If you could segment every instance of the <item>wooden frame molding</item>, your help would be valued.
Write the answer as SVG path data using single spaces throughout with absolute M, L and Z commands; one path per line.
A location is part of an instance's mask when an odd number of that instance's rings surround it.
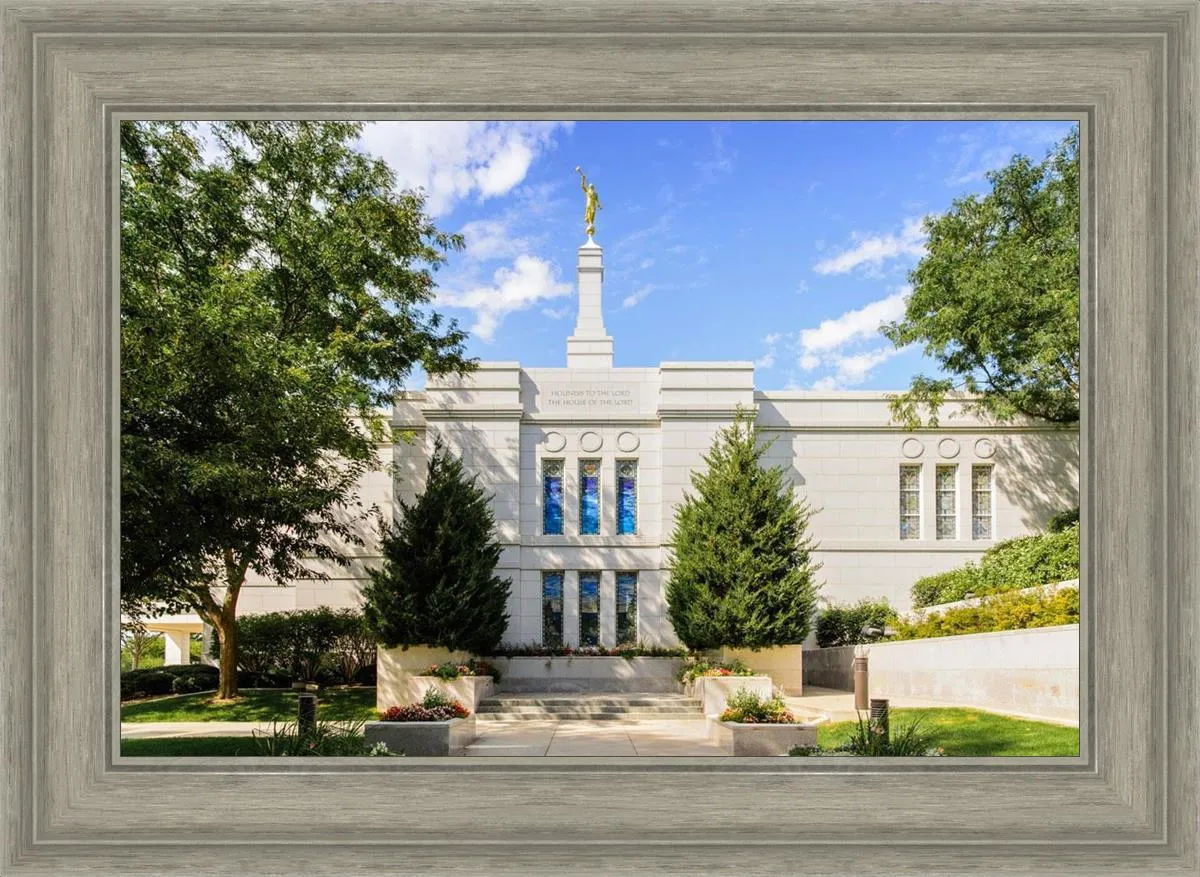
M 228 0 L 0 0 L 0 682 L 0 874 L 463 874 L 724 874 L 736 858 L 740 874 L 1196 874 L 1200 594 L 1197 589 L 1200 393 L 1200 197 L 1196 0 L 948 0 L 798 0 L 745 4 L 731 0 L 517 0 L 513 1 Z M 1082 127 L 1083 305 L 1081 757 L 1070 759 L 928 759 L 919 764 L 870 759 L 121 759 L 118 720 L 117 124 L 124 118 L 216 118 L 240 116 L 287 118 L 1076 118 Z

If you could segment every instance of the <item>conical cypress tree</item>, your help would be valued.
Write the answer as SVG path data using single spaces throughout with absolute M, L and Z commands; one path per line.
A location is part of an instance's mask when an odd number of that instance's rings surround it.
M 767 446 L 760 446 L 752 415 L 740 409 L 733 425 L 721 431 L 704 460 L 708 469 L 690 476 L 694 494 L 687 494 L 676 512 L 672 562 L 667 590 L 668 615 L 681 642 L 696 650 L 723 646 L 756 648 L 801 643 L 807 635 L 819 588 L 814 575 L 821 566 L 810 557 L 816 546 L 807 533 L 813 509 L 795 497 L 782 469 L 760 465 Z
M 364 621 L 378 642 L 388 647 L 429 645 L 487 655 L 500 643 L 508 623 L 506 608 L 512 582 L 494 575 L 502 548 L 494 537 L 494 515 L 476 477 L 467 478 L 461 460 L 448 452 L 439 440 L 429 461 L 425 488 L 411 505 L 400 502 L 395 522 L 382 528 L 383 567 L 370 572 L 371 582 L 362 588 Z

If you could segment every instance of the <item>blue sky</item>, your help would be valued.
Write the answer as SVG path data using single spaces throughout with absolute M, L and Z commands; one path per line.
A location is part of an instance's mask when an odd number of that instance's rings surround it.
M 902 315 L 907 273 L 922 256 L 921 217 L 945 211 L 957 196 L 988 190 L 984 174 L 1022 153 L 1039 161 L 1074 125 L 1066 122 L 464 122 L 368 123 L 361 148 L 390 162 L 402 187 L 422 186 L 439 227 L 466 235 L 467 248 L 437 273 L 438 307 L 472 332 L 467 352 L 482 359 L 519 360 L 526 366 L 565 366 L 565 341 L 575 321 L 574 254 L 585 239 L 577 165 L 583 167 L 601 197 L 595 240 L 605 249 L 604 320 L 615 341 L 616 366 L 652 366 L 664 360 L 754 360 L 759 389 L 898 389 L 917 373 L 937 373 L 918 348 L 898 351 L 877 332 L 879 324 Z

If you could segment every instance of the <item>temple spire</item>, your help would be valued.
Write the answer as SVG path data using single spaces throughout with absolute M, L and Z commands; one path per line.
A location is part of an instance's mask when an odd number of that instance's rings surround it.
M 579 248 L 577 260 L 577 283 L 579 299 L 579 308 L 574 333 L 567 340 L 567 368 L 613 368 L 613 339 L 605 331 L 602 314 L 603 250 L 589 234 L 587 242 Z

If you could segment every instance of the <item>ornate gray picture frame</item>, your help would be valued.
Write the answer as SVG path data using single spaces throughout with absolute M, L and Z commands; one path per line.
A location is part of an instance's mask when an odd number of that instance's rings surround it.
M 216 2 L 4 0 L 0 246 L 0 488 L 2 873 L 7 874 L 642 874 L 1156 874 L 1197 873 L 1198 506 L 1200 169 L 1197 147 L 1197 1 L 1127 2 L 775 2 L 437 2 Z M 1083 724 L 1079 759 L 936 759 L 924 764 L 850 759 L 427 759 L 319 760 L 121 759 L 117 729 L 117 425 L 116 126 L 121 118 L 240 116 L 287 118 L 1078 118 L 1083 148 Z

